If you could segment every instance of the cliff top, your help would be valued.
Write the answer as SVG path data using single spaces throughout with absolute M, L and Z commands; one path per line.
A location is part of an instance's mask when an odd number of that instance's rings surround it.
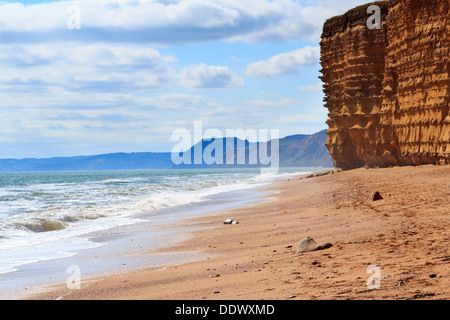
M 326 21 L 323 28 L 322 38 L 330 37 L 337 33 L 345 31 L 349 27 L 355 26 L 362 23 L 368 19 L 367 8 L 372 5 L 376 5 L 380 7 L 383 17 L 387 17 L 389 6 L 391 1 L 376 1 L 363 5 L 359 6 L 353 9 L 348 11 L 342 15 L 333 17 L 327 20 Z

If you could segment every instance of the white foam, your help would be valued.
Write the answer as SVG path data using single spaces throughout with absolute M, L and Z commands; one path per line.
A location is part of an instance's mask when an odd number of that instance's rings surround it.
M 76 254 L 76 252 L 80 250 L 94 248 L 100 246 L 100 244 L 92 242 L 86 239 L 77 239 L 60 239 L 57 241 L 48 241 L 44 243 L 36 244 L 31 244 L 27 246 L 22 246 L 5 250 L 1 250 L 0 261 L 0 274 L 10 273 L 16 271 L 18 267 L 23 265 L 37 262 L 70 257 Z

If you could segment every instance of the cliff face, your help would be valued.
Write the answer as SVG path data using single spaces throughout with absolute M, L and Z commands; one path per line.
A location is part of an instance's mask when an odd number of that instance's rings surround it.
M 341 16 L 328 20 L 324 27 L 321 44 L 321 59 L 326 106 L 329 110 L 327 147 L 337 167 L 348 169 L 366 165 L 372 166 L 411 165 L 434 163 L 450 164 L 450 117 L 449 112 L 450 90 L 450 46 L 449 42 L 450 22 L 449 10 L 450 0 L 397 0 L 375 2 L 381 9 L 382 29 L 369 29 L 366 22 L 371 15 L 366 12 L 369 4 L 352 10 Z

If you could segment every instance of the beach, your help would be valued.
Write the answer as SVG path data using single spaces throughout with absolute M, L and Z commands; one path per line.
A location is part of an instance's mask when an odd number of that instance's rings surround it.
M 207 215 L 191 216 L 174 221 L 166 228 L 184 232 L 173 242 L 157 249 L 137 251 L 134 256 L 145 257 L 170 255 L 179 257 L 197 255 L 193 262 L 188 258 L 164 265 L 153 266 L 139 265 L 125 271 L 111 274 L 100 274 L 82 279 L 80 289 L 69 289 L 65 282 L 48 286 L 37 294 L 28 295 L 23 299 L 112 300 L 310 300 L 436 299 L 443 300 L 450 298 L 449 264 L 450 258 L 449 242 L 450 206 L 450 166 L 423 166 L 368 169 L 364 168 L 313 176 L 299 175 L 274 182 L 263 190 L 267 192 L 257 203 L 246 204 L 239 208 L 212 210 Z M 297 254 L 298 241 L 308 236 L 319 242 L 331 242 L 332 248 Z M 369 288 L 368 282 L 374 274 L 375 267 L 378 272 L 378 289 Z M 378 190 L 383 199 L 375 201 L 369 197 Z M 226 219 L 236 220 L 238 224 L 223 224 Z M 128 256 L 120 257 L 125 264 Z

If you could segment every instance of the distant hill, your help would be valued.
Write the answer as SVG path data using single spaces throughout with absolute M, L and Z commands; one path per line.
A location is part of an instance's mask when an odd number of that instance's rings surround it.
M 171 153 L 119 153 L 88 156 L 83 156 L 59 158 L 37 159 L 0 159 L 0 172 L 42 171 L 79 171 L 102 170 L 123 170 L 146 169 L 169 169 L 173 167 L 171 159 Z
M 310 136 L 311 135 L 300 134 L 296 134 L 298 135 L 293 135 L 285 137 L 284 139 L 287 140 L 301 140 L 306 138 Z
M 324 167 L 332 167 L 333 163 L 332 159 L 325 145 L 327 138 L 326 129 L 315 134 L 306 136 L 302 135 L 287 137 L 280 140 L 280 166 L 285 167 L 309 166 Z M 297 139 L 291 138 L 299 136 Z
M 151 169 L 176 169 L 199 168 L 238 167 L 259 166 L 257 165 L 248 165 L 250 157 L 264 145 L 260 143 L 252 143 L 234 138 L 235 151 L 231 153 L 234 165 L 218 164 L 207 164 L 204 160 L 199 164 L 188 164 L 174 165 L 171 152 L 159 153 L 146 152 L 138 153 L 118 153 L 89 156 L 61 157 L 38 159 L 34 158 L 18 159 L 0 159 L 0 172 L 48 171 L 78 171 L 101 170 L 128 170 Z M 333 162 L 325 146 L 326 138 L 326 130 L 310 135 L 294 135 L 279 139 L 279 154 L 281 167 L 333 167 Z M 202 153 L 206 151 L 213 156 L 215 152 L 211 152 L 212 142 L 222 143 L 223 149 L 223 162 L 226 163 L 226 142 L 224 138 L 219 141 L 200 141 Z M 239 152 L 245 152 L 246 165 L 236 165 Z M 193 163 L 195 146 L 187 151 Z M 271 141 L 267 146 L 270 156 Z M 200 151 L 200 146 L 196 146 Z

